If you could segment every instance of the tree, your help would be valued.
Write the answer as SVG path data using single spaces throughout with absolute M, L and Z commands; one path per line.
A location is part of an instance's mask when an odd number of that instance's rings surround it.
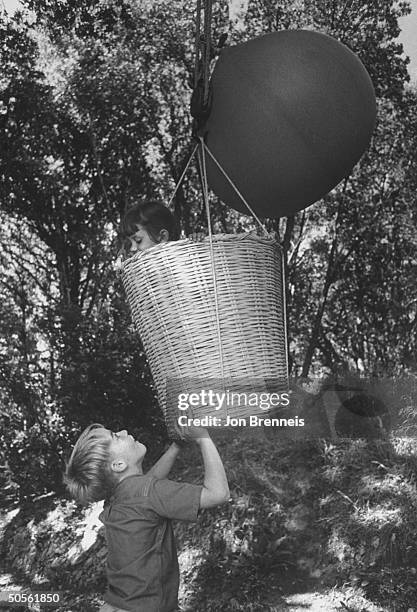
M 195 3 L 190 0 L 124 1 L 92 0 L 86 3 L 26 0 L 33 17 L 18 14 L 1 20 L 0 135 L 0 206 L 7 232 L 2 235 L 3 282 L 0 286 L 3 314 L 3 347 L 0 390 L 20 424 L 59 418 L 69 435 L 94 418 L 116 426 L 123 420 L 147 432 L 156 427 L 161 438 L 164 431 L 155 404 L 144 353 L 129 325 L 129 315 L 111 264 L 116 251 L 119 218 L 130 202 L 155 196 L 167 202 L 190 154 L 191 120 L 188 113 L 194 64 Z M 280 3 L 252 0 L 243 27 L 230 30 L 229 44 L 283 28 L 306 27 L 326 32 L 346 43 L 362 58 L 374 82 L 379 101 L 379 120 L 372 146 L 352 175 L 325 199 L 293 217 L 266 224 L 279 232 L 287 264 L 289 322 L 292 354 L 297 374 L 349 366 L 370 372 L 382 367 L 388 371 L 414 368 L 408 341 L 416 333 L 412 274 L 413 268 L 416 119 L 414 91 L 406 91 L 406 62 L 397 41 L 399 16 L 409 11 L 407 3 L 388 1 L 300 3 L 296 0 Z M 196 169 L 190 170 L 174 201 L 175 211 L 187 233 L 206 224 Z M 233 231 L 247 227 L 250 221 L 213 200 L 213 223 L 222 230 Z M 226 3 L 214 3 L 213 39 L 229 28 Z

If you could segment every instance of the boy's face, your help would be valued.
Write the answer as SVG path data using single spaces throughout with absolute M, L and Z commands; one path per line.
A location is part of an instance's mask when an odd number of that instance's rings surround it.
M 136 467 L 142 462 L 147 450 L 143 444 L 135 440 L 125 429 L 118 432 L 113 432 L 109 430 L 106 430 L 108 436 L 110 440 L 109 451 L 112 469 L 116 472 L 123 472 L 127 469 Z

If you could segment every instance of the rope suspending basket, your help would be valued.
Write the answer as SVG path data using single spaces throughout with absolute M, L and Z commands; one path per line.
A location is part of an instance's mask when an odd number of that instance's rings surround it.
M 184 240 L 158 245 L 145 252 L 138 252 L 123 263 L 122 279 L 131 309 L 134 322 L 142 340 L 168 429 L 172 434 L 178 414 L 176 399 L 181 393 L 197 391 L 196 386 L 226 391 L 258 391 L 262 389 L 275 392 L 286 391 L 288 383 L 287 352 L 282 252 L 275 239 L 249 234 L 215 235 L 200 242 Z M 227 408 L 229 417 L 244 417 L 255 412 L 251 406 L 234 405 Z M 192 417 L 198 417 L 207 415 L 207 407 L 200 406 L 192 409 Z
M 213 48 L 211 40 L 211 0 L 204 0 L 204 36 L 200 36 L 202 1 L 198 0 L 195 45 L 196 58 L 191 113 L 194 119 L 193 135 L 198 141 L 175 188 L 170 204 L 196 154 L 208 227 L 208 237 L 200 242 L 181 240 L 157 245 L 145 251 L 138 252 L 122 263 L 121 275 L 135 324 L 145 350 L 169 433 L 178 436 L 179 397 L 204 391 L 237 394 L 239 401 L 228 403 L 218 417 L 243 418 L 267 410 L 239 400 L 242 396 L 257 395 L 263 392 L 279 394 L 288 391 L 288 373 L 283 252 L 275 239 L 270 236 L 251 207 L 207 146 L 205 138 L 205 123 L 210 113 L 211 100 L 209 78 L 209 69 Z M 207 154 L 210 163 L 216 167 L 264 232 L 262 238 L 254 233 L 213 235 L 211 228 L 206 159 Z M 197 420 L 213 413 L 213 408 L 203 400 L 187 404 L 187 416 Z

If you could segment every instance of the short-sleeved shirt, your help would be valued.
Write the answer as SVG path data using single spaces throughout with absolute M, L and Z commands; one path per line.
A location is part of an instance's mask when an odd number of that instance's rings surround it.
M 197 521 L 202 486 L 180 483 L 165 479 L 137 475 L 127 477 L 118 484 L 112 496 L 105 504 L 100 519 L 105 527 L 108 550 L 107 565 L 108 590 L 105 596 L 105 600 L 116 607 L 137 612 L 172 612 L 178 606 L 179 570 L 174 535 L 170 519 L 189 521 Z

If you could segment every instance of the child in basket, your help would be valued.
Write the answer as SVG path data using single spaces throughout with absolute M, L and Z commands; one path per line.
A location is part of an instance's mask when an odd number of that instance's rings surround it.
M 123 246 L 119 255 L 118 262 L 119 269 L 122 262 L 127 257 L 129 257 L 138 251 L 145 251 L 156 245 L 180 239 L 180 232 L 175 218 L 169 209 L 161 203 L 152 201 L 137 204 L 131 207 L 126 213 L 122 220 L 121 229 L 121 234 L 123 241 Z M 205 237 L 205 233 L 194 233 L 188 237 L 195 241 L 200 241 Z
M 147 448 L 124 430 L 115 433 L 98 424 L 92 424 L 84 431 L 76 443 L 66 468 L 64 480 L 72 496 L 83 505 L 105 499 L 105 504 L 99 519 L 104 523 L 108 548 L 107 565 L 108 590 L 104 598 L 106 602 L 99 612 L 133 611 L 138 612 L 174 612 L 177 608 L 179 577 L 178 563 L 174 537 L 170 519 L 196 521 L 200 509 L 212 507 L 226 502 L 229 497 L 228 483 L 222 461 L 214 444 L 204 428 L 189 427 L 185 435 L 194 438 L 200 448 L 204 465 L 204 481 L 202 486 L 172 481 L 167 479 L 180 447 L 174 442 L 161 458 L 147 473 L 143 473 L 142 464 Z

